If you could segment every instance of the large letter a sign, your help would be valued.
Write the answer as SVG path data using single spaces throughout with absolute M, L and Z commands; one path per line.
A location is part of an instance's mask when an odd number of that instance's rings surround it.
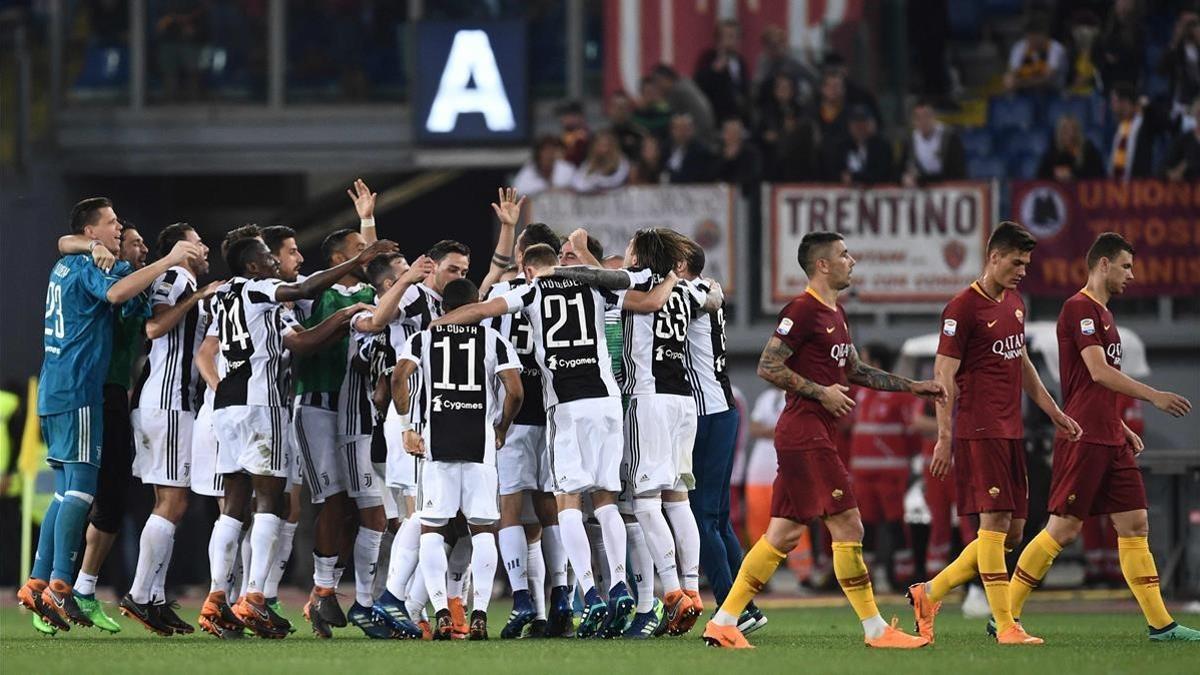
M 426 127 L 430 132 L 445 133 L 453 131 L 460 113 L 482 112 L 488 131 L 509 132 L 515 128 L 515 120 L 487 34 L 481 30 L 461 30 L 456 33 L 439 85 L 426 122 Z

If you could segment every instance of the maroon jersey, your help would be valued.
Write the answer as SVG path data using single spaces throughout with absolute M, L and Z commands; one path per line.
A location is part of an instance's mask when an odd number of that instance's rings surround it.
M 1086 291 L 1081 291 L 1066 301 L 1058 318 L 1056 331 L 1059 349 L 1059 365 L 1064 403 L 1064 412 L 1079 423 L 1083 432 L 1081 442 L 1103 445 L 1124 445 L 1125 439 L 1121 423 L 1124 406 L 1121 395 L 1093 381 L 1082 356 L 1082 351 L 1088 346 L 1098 346 L 1104 351 L 1106 363 L 1120 370 L 1122 347 L 1118 329 L 1109 310 L 1091 297 Z
M 810 289 L 787 304 L 780 313 L 774 336 L 786 344 L 794 352 L 785 363 L 788 368 L 819 385 L 846 384 L 845 368 L 851 345 L 846 316 L 842 306 L 831 307 L 823 302 Z M 788 392 L 785 407 L 776 426 L 775 444 L 778 449 L 802 449 L 821 448 L 836 449 L 837 419 L 817 401 Z
M 998 302 L 988 297 L 976 282 L 953 297 L 942 312 L 942 327 L 937 354 L 961 360 L 955 379 L 958 391 L 954 437 L 961 439 L 1023 439 L 1021 409 L 1023 348 L 1025 343 L 1024 304 L 1018 293 L 1005 290 Z

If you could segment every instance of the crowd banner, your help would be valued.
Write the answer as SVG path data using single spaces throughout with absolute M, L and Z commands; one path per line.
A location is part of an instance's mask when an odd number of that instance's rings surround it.
M 763 295 L 764 311 L 772 313 L 804 290 L 808 282 L 796 258 L 801 238 L 810 232 L 827 231 L 840 233 L 857 262 L 847 300 L 872 304 L 888 304 L 899 310 L 946 301 L 977 278 L 983 264 L 983 253 L 991 225 L 997 217 L 993 183 L 986 181 L 963 181 L 916 189 L 887 186 L 865 188 L 834 185 L 773 185 L 765 187 L 764 249 L 769 267 L 769 284 Z
M 1084 285 L 1087 278 L 1086 255 L 1088 249 L 1100 232 L 1117 232 L 1130 241 L 1136 251 L 1134 258 L 1134 281 L 1127 287 L 1125 295 L 1131 297 L 1194 295 L 1200 292 L 1200 183 L 1166 182 L 1154 180 L 1129 181 L 1085 181 L 1070 183 L 1034 181 L 1013 181 L 1011 192 L 1013 218 L 1027 227 L 1038 240 L 1029 272 L 1021 287 L 1025 293 L 1063 297 L 1071 295 Z
M 674 229 L 698 242 L 706 253 L 706 265 L 702 276 L 714 278 L 721 283 L 727 294 L 734 289 L 737 278 L 733 230 L 735 189 L 723 184 L 686 186 L 633 186 L 595 194 L 581 194 L 563 191 L 545 192 L 533 198 L 529 216 L 529 222 L 544 222 L 564 237 L 576 228 L 583 227 L 601 242 L 606 254 L 623 253 L 634 233 L 639 229 L 661 227 Z

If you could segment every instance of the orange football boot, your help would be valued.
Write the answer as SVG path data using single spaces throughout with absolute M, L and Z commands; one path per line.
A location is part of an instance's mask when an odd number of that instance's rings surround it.
M 734 626 L 719 625 L 710 620 L 705 627 L 702 638 L 709 646 L 727 649 L 754 649 L 755 647 L 748 642 L 743 634 Z
M 470 627 L 467 621 L 464 600 L 460 597 L 450 597 L 448 600 L 448 607 L 451 614 L 452 628 L 452 632 L 451 639 L 459 640 L 468 638 L 470 631 Z
M 941 606 L 941 602 L 935 602 L 930 599 L 923 583 L 917 583 L 910 586 L 906 595 L 912 605 L 914 612 L 916 628 L 920 636 L 926 639 L 931 645 L 934 641 L 934 620 Z
M 998 644 L 1007 645 L 1040 645 L 1044 644 L 1044 639 L 1029 635 L 1019 623 L 1015 623 L 1010 627 L 996 637 Z
M 897 628 L 898 619 L 894 617 L 891 623 L 879 637 L 873 638 L 865 638 L 865 644 L 869 647 L 891 649 L 914 649 L 927 646 L 930 642 L 927 638 L 907 634 Z

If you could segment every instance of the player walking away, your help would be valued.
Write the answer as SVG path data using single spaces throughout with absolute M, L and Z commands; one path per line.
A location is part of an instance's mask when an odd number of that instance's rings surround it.
M 49 276 L 44 325 L 44 357 L 39 378 L 38 413 L 55 481 L 54 497 L 43 519 L 35 558 L 29 579 L 17 594 L 20 602 L 58 630 L 70 630 L 69 622 L 88 627 L 94 623 L 76 602 L 72 587 L 78 553 L 83 541 L 86 519 L 97 489 L 103 433 L 103 385 L 112 352 L 113 306 L 132 300 L 170 267 L 191 262 L 201 257 L 200 248 L 190 242 L 179 242 L 171 252 L 158 261 L 134 272 L 128 262 L 120 261 L 107 273 L 94 265 L 89 255 L 64 255 L 56 263 Z M 85 199 L 72 207 L 70 231 L 96 241 L 114 255 L 120 252 L 121 225 L 107 197 Z M 132 302 L 121 311 L 138 312 L 142 310 Z
M 151 342 L 150 354 L 131 399 L 136 403 L 131 415 L 136 451 L 132 473 L 155 490 L 155 505 L 141 533 L 137 568 L 130 591 L 120 601 L 121 613 L 142 623 L 149 631 L 162 635 L 194 633 L 194 628 L 177 616 L 164 597 L 166 579 L 174 545 L 175 529 L 186 511 L 190 478 L 192 433 L 199 379 L 192 357 L 204 334 L 197 334 L 198 302 L 212 295 L 220 281 L 197 291 L 197 278 L 208 272 L 207 249 L 191 225 L 176 222 L 161 231 L 156 246 L 158 257 L 164 256 L 178 241 L 188 241 L 201 247 L 203 257 L 186 266 L 172 267 L 156 280 L 150 298 L 152 315 L 144 327 Z
M 626 288 L 650 279 L 649 269 L 636 273 L 585 268 L 556 268 L 557 255 L 549 245 L 539 244 L 525 249 L 523 274 L 531 282 L 489 301 L 462 307 L 436 321 L 435 325 L 473 322 L 522 311 L 532 328 L 535 350 L 543 377 L 551 465 L 563 544 L 584 598 L 584 615 L 575 635 L 588 638 L 600 631 L 609 615 L 609 607 L 596 588 L 591 566 L 591 552 L 581 510 L 583 493 L 590 493 L 602 530 L 611 577 L 616 583 L 609 592 L 610 601 L 625 614 L 635 607 L 625 585 L 626 531 L 615 503 L 620 488 L 621 407 L 603 335 L 604 308 L 620 305 L 616 294 L 588 285 L 602 280 L 610 287 Z M 675 279 L 673 273 L 649 295 L 626 296 L 644 302 L 648 311 L 657 311 L 664 304 Z
M 477 324 L 434 326 L 409 337 L 392 377 L 396 406 L 402 414 L 407 414 L 412 400 L 408 388 L 411 374 L 420 370 L 421 432 L 408 417 L 401 417 L 406 451 L 416 455 L 428 455 L 422 469 L 420 494 L 420 566 L 435 612 L 434 640 L 451 640 L 453 630 L 446 585 L 448 563 L 445 546 L 445 529 L 460 511 L 466 519 L 471 533 L 472 552 L 470 565 L 473 594 L 470 628 L 470 640 L 487 640 L 487 609 L 491 596 L 497 559 L 494 524 L 498 520 L 496 454 L 522 404 L 521 363 L 512 345 L 493 329 Z M 445 285 L 442 306 L 449 311 L 478 301 L 479 289 L 466 278 Z M 499 412 L 495 382 L 498 378 L 504 384 L 504 397 Z
M 1158 573 L 1148 545 L 1149 527 L 1144 483 L 1135 458 L 1144 448 L 1141 438 L 1120 419 L 1125 396 L 1143 400 L 1175 418 L 1189 414 L 1192 403 L 1175 393 L 1156 390 L 1121 373 L 1122 344 L 1117 326 L 1107 304 L 1133 280 L 1133 247 L 1117 233 L 1102 233 L 1087 252 L 1088 280 L 1086 287 L 1066 301 L 1056 324 L 1065 412 L 1082 426 L 1082 436 L 1072 439 L 1060 434 L 1055 438 L 1048 525 L 1025 547 L 1012 576 L 1011 605 L 1014 618 L 1019 616 L 1029 594 L 1037 587 L 1062 549 L 1077 538 L 1087 517 L 1107 513 L 1117 534 L 1121 570 L 1146 619 L 1151 641 L 1200 641 L 1200 632 L 1176 623 L 1166 609 L 1161 596 Z
M 100 467 L 97 490 L 90 514 L 83 560 L 74 588 L 76 602 L 97 628 L 114 634 L 121 631 L 120 625 L 106 614 L 94 594 L 98 576 L 115 540 L 126 511 L 127 484 L 132 464 L 133 442 L 129 418 L 129 391 L 132 387 L 132 366 L 143 346 L 142 335 L 147 316 L 139 311 L 134 313 L 119 312 L 114 315 L 112 354 L 103 390 L 104 420 L 102 455 L 105 460 Z M 109 272 L 118 260 L 127 261 L 134 270 L 143 268 L 148 250 L 142 237 L 130 221 L 121 218 L 120 254 L 116 257 L 103 245 L 82 235 L 66 235 L 59 239 L 59 255 L 90 253 L 95 264 L 105 272 Z M 58 631 L 35 613 L 33 619 L 35 630 L 52 635 Z
M 218 471 L 224 475 L 225 501 L 210 544 L 210 562 L 214 581 L 227 578 L 239 534 L 253 491 L 256 511 L 250 537 L 252 552 L 247 590 L 232 610 L 237 619 L 262 637 L 284 637 L 289 626 L 267 607 L 262 591 L 282 522 L 278 514 L 284 509 L 283 491 L 291 468 L 284 437 L 284 394 L 280 386 L 281 353 L 285 348 L 301 354 L 343 329 L 359 307 L 354 305 L 296 339 L 297 325 L 282 325 L 280 303 L 316 297 L 348 272 L 368 262 L 377 255 L 396 249 L 392 242 L 378 241 L 351 259 L 293 285 L 278 280 L 279 262 L 259 239 L 239 241 L 229 248 L 228 263 L 236 276 L 218 290 L 221 322 L 219 332 L 222 356 L 228 364 L 228 372 L 219 384 L 214 401 L 214 423 L 219 440 Z M 220 610 L 223 599 L 210 596 L 204 610 L 212 603 Z
M 956 559 L 930 581 L 911 585 L 908 592 L 921 636 L 933 641 L 933 623 L 942 599 L 952 589 L 980 575 L 998 630 L 999 644 L 1042 644 L 1042 639 L 1028 635 L 1012 616 L 1004 550 L 1018 547 L 1029 507 L 1021 408 L 1022 389 L 1064 434 L 1077 441 L 1081 433 L 1078 423 L 1062 412 L 1043 385 L 1025 348 L 1024 303 L 1015 289 L 1025 274 L 1036 240 L 1018 224 L 1006 221 L 999 224 L 988 241 L 984 275 L 954 297 L 943 310 L 941 335 L 934 367 L 934 378 L 946 388 L 948 399 L 936 408 L 938 435 L 930 467 L 931 475 L 941 480 L 949 472 L 952 441 L 959 515 L 979 514 L 978 538 L 966 546 Z
M 859 359 L 850 337 L 845 311 L 837 302 L 838 293 L 850 286 L 854 261 L 839 233 L 813 232 L 802 238 L 797 259 L 809 280 L 808 288 L 781 311 L 778 325 L 759 359 L 758 375 L 787 393 L 787 404 L 777 426 L 775 438 L 779 467 L 772 498 L 771 520 L 766 533 L 747 554 L 728 598 L 705 630 L 704 637 L 709 644 L 729 648 L 751 647 L 736 627 L 744 608 L 795 546 L 810 519 L 820 516 L 831 533 L 834 571 L 843 591 L 862 623 L 867 646 L 910 650 L 929 644 L 925 638 L 908 635 L 884 622 L 877 608 L 862 551 L 863 526 L 849 476 L 837 452 L 834 437 L 838 418 L 850 412 L 855 402 L 846 395 L 848 382 L 885 391 L 906 391 L 936 400 L 945 396 L 942 386 L 933 380 L 915 382 L 868 366 Z

